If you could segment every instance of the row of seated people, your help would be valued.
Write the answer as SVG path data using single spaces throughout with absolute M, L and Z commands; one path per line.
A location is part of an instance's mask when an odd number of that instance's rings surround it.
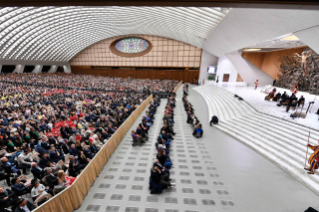
M 0 152 L 1 156 L 0 179 L 5 180 L 17 197 L 31 193 L 31 197 L 37 197 L 34 201 L 34 206 L 48 199 L 71 184 L 112 135 L 130 115 L 140 103 L 146 99 L 147 94 L 140 94 L 94 92 L 77 93 L 69 92 L 47 95 L 42 95 L 47 88 L 43 87 L 22 86 L 22 90 L 29 90 L 26 95 L 20 95 L 20 89 L 14 90 L 14 85 L 0 84 L 1 94 L 7 96 L 1 99 L 1 103 L 10 101 L 5 110 L 0 110 Z M 18 211 L 17 202 L 11 202 L 0 205 L 0 209 L 6 211 L 9 206 Z M 90 104 L 78 106 L 75 104 L 85 99 L 91 99 Z M 39 190 L 40 196 L 32 192 L 32 188 L 45 188 Z M 9 199 L 4 196 L 0 201 Z M 40 181 L 40 186 L 35 182 Z M 15 103 L 20 105 L 16 108 Z
M 49 94 L 52 92 L 56 92 L 57 89 L 54 91 L 48 88 L 59 88 L 70 89 L 74 90 L 74 92 L 78 92 L 78 90 L 101 91 L 114 91 L 137 92 L 145 92 L 160 93 L 165 92 L 169 93 L 173 91 L 178 82 L 173 80 L 142 79 L 122 78 L 108 77 L 102 76 L 84 75 L 76 75 L 72 74 L 68 75 L 54 74 L 25 74 L 27 73 L 19 74 L 0 74 L 0 81 L 2 82 L 11 83 L 12 85 L 16 85 L 16 89 L 22 85 L 33 85 L 39 87 L 45 87 L 47 88 L 43 93 L 44 95 Z
M 203 133 L 202 125 L 197 117 L 195 116 L 193 107 L 191 103 L 188 100 L 186 95 L 184 95 L 182 99 L 184 106 L 184 108 L 187 114 L 187 123 L 192 124 L 192 125 L 194 129 L 192 135 L 197 138 L 198 138 L 202 137 Z M 187 84 L 184 85 L 184 86 L 185 87 Z
M 138 146 L 136 145 L 142 146 L 148 139 L 148 132 L 153 123 L 155 118 L 154 115 L 156 112 L 157 108 L 160 104 L 160 99 L 158 96 L 154 98 L 154 99 L 150 104 L 147 111 L 146 112 L 146 116 L 143 116 L 140 124 L 138 124 L 137 128 L 134 132 L 134 130 L 131 131 L 131 135 L 133 140 L 132 146 Z
M 169 188 L 173 188 L 175 185 L 175 183 L 171 183 L 170 175 L 170 171 L 173 165 L 173 164 L 169 156 L 169 152 L 172 140 L 174 140 L 173 135 L 174 137 L 175 133 L 173 129 L 174 123 L 174 109 L 176 100 L 175 100 L 174 96 L 170 96 L 166 105 L 163 120 L 163 125 L 161 129 L 155 146 L 158 153 L 156 159 L 155 159 L 151 170 L 151 174 L 150 178 L 149 187 L 151 194 L 162 193 L 163 189 Z
M 272 99 L 272 101 L 279 102 L 277 105 L 278 106 L 282 106 L 282 105 L 286 106 L 286 112 L 288 112 L 291 107 L 295 108 L 297 107 L 304 106 L 305 100 L 305 99 L 302 94 L 299 99 L 296 97 L 295 92 L 291 92 L 293 93 L 289 96 L 286 92 L 285 90 L 283 94 L 282 94 L 279 92 L 276 93 L 276 88 L 272 88 L 274 89 L 265 97 L 265 100 L 269 100 L 268 101 Z

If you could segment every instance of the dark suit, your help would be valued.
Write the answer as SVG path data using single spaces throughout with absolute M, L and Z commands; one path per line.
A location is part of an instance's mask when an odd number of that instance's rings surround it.
M 46 180 L 49 187 L 53 189 L 55 185 L 58 185 L 58 178 L 56 177 L 51 173 L 51 174 L 46 175 Z
M 64 160 L 64 157 L 62 153 L 56 150 L 54 151 L 50 151 L 50 159 L 51 161 L 56 163 L 60 161 L 61 160 L 65 161 Z M 59 152 L 59 156 L 58 154 Z
M 31 204 L 28 200 L 26 205 L 30 211 L 34 210 L 35 208 L 32 203 Z M 20 206 L 17 206 L 15 210 L 13 211 L 16 212 L 25 212 L 25 210 L 20 208 Z
M 31 171 L 34 176 L 35 177 L 39 179 L 41 179 L 45 176 L 43 176 L 45 172 L 45 170 L 38 166 L 39 167 L 33 167 L 32 166 Z

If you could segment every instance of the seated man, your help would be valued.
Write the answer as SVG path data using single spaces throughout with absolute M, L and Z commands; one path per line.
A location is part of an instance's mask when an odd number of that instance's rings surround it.
M 15 178 L 11 179 L 11 185 L 12 183 L 11 189 L 17 194 L 15 195 L 21 196 L 27 193 L 30 193 L 32 188 L 32 185 L 30 184 L 26 186 L 22 183 L 26 183 L 26 181 L 24 180 L 19 179 L 21 178 Z
M 300 104 L 304 105 L 305 99 L 303 96 L 302 94 L 298 101 L 297 105 L 299 108 Z
M 60 151 L 56 150 L 54 146 L 52 146 L 50 152 L 50 161 L 57 163 L 58 162 L 61 160 L 63 160 L 63 162 L 65 157 Z
M 77 156 L 78 154 L 78 150 L 76 146 L 74 145 L 76 144 L 72 144 L 70 149 L 69 150 L 70 155 Z
M 31 157 L 31 155 L 29 151 L 29 149 L 25 149 L 18 157 L 18 163 L 20 167 L 30 168 L 31 166 L 31 162 L 34 160 Z
M 69 171 L 69 175 L 73 177 L 75 177 L 81 172 L 79 171 L 85 168 L 87 164 L 81 164 L 77 161 L 73 155 L 70 156 Z
M 36 164 L 38 163 L 32 162 L 31 165 L 31 171 L 34 176 L 35 177 L 39 179 L 42 179 L 43 178 L 45 173 L 45 169 L 43 169 Z
M 10 174 L 15 173 L 19 176 L 21 175 L 21 171 L 19 170 L 20 168 L 23 169 L 23 173 L 26 173 L 26 169 L 25 167 L 21 168 L 22 167 L 17 166 L 17 162 L 13 160 L 14 161 L 9 161 L 7 157 L 3 157 L 2 159 L 1 157 L 1 163 L 2 161 L 1 165 L 2 167 L 5 171 L 5 173 Z
M 45 153 L 41 155 L 41 158 L 39 164 L 38 162 L 38 166 L 42 168 L 43 169 L 44 169 L 48 166 L 47 165 L 50 161 L 47 155 L 47 153 Z
M 32 203 L 31 203 L 28 201 L 24 199 L 22 199 L 18 201 L 18 205 L 14 211 L 15 212 L 27 212 L 31 211 L 30 212 L 35 209 L 35 208 Z
M 12 176 L 14 175 L 6 173 L 3 167 L 1 165 L 0 167 L 0 179 L 1 181 L 5 179 L 7 183 L 8 186 L 11 186 L 10 177 L 14 177 Z
M 17 196 L 15 194 L 15 192 L 14 192 L 9 189 L 6 189 L 6 191 L 2 185 L 0 188 L 0 211 L 9 212 L 9 210 L 4 209 L 7 208 L 13 205 L 19 200 Z
M 52 170 L 51 168 L 47 168 L 47 174 L 45 179 L 46 179 L 47 184 L 50 188 L 54 189 L 54 186 L 59 184 L 59 181 L 57 177 L 52 174 Z

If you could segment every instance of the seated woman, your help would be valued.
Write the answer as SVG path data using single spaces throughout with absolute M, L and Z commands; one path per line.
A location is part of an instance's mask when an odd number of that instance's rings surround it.
M 167 188 L 171 188 L 175 186 L 175 183 L 170 183 L 169 180 L 169 175 L 167 174 L 157 166 L 154 166 L 151 172 L 151 178 L 154 183 L 158 185 L 166 186 Z
M 65 188 L 69 187 L 74 182 L 76 178 L 75 177 L 67 176 L 63 170 L 60 170 L 58 173 L 59 184 L 62 184 L 63 183 Z
M 197 139 L 198 138 L 202 137 L 203 133 L 202 125 L 200 124 L 198 124 L 194 130 L 193 133 L 193 137 L 194 135 Z
M 83 151 L 79 150 L 78 153 L 78 160 L 80 164 L 87 164 L 92 160 L 88 158 L 84 155 Z

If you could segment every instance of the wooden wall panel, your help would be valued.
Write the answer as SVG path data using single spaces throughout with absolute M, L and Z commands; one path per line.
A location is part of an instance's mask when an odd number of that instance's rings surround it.
M 192 82 L 193 80 L 197 81 L 199 77 L 199 70 L 141 70 L 119 69 L 93 69 L 89 66 L 71 66 L 72 73 L 74 74 L 93 75 L 102 76 L 119 77 L 124 78 L 131 77 L 129 78 L 151 79 L 169 79 L 188 82 Z
M 242 56 L 257 67 L 259 68 L 267 74 L 274 79 L 278 79 L 279 70 L 280 62 L 278 61 L 280 57 L 285 56 L 283 55 L 292 56 L 296 53 L 300 54 L 304 51 L 305 47 L 301 47 L 299 48 L 289 49 L 276 51 L 268 52 L 259 52 L 261 53 L 255 52 L 244 52 L 243 51 Z
M 254 53 L 248 52 L 244 52 L 242 53 L 242 57 L 243 57 L 250 62 L 260 69 L 262 69 L 263 64 L 265 56 L 266 53 L 262 52 L 258 53 L 259 52 Z

